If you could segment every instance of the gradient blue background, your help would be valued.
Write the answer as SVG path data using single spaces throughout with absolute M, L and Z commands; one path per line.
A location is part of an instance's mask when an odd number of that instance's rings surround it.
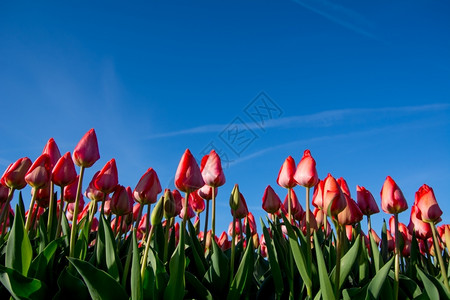
M 411 207 L 416 190 L 425 183 L 433 187 L 444 214 L 443 221 L 449 223 L 450 127 L 450 5 L 448 1 L 273 1 L 145 1 L 128 4 L 117 1 L 87 1 L 69 4 L 54 2 L 44 5 L 31 1 L 0 1 L 0 90 L 1 110 L 0 133 L 0 169 L 24 155 L 36 160 L 50 136 L 55 139 L 62 153 L 71 151 L 86 131 L 94 127 L 98 136 L 101 158 L 86 174 L 85 184 L 111 158 L 116 158 L 120 184 L 134 188 L 141 175 L 151 166 L 157 171 L 163 187 L 173 187 L 173 178 L 180 158 L 187 147 L 199 160 L 204 149 L 212 142 L 230 159 L 225 168 L 227 184 L 219 189 L 217 231 L 225 230 L 231 220 L 228 203 L 229 195 L 234 184 L 238 182 L 250 209 L 258 219 L 265 214 L 261 207 L 261 200 L 265 187 L 270 184 L 284 200 L 286 191 L 276 185 L 278 171 L 285 158 L 290 154 L 298 163 L 305 149 L 311 149 L 321 179 L 328 174 L 346 179 L 356 200 L 356 185 L 366 186 L 380 203 L 380 189 L 388 174 L 398 183 Z M 220 139 L 220 135 L 238 116 L 257 137 L 238 156 Z M 280 113 L 260 127 L 245 113 L 245 109 L 263 91 L 280 109 Z M 379 232 L 385 213 L 373 217 L 374 226 Z M 304 189 L 298 186 L 296 192 L 304 207 Z M 400 215 L 400 222 L 409 223 L 409 210 Z M 29 189 L 25 189 L 25 200 L 29 201 Z

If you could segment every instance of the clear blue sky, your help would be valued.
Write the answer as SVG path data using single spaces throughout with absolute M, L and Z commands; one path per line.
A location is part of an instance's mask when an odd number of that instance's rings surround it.
M 173 187 L 173 178 L 181 155 L 188 147 L 198 160 L 211 144 L 229 159 L 225 166 L 227 184 L 218 190 L 218 232 L 225 229 L 231 220 L 228 201 L 233 184 L 239 183 L 250 209 L 257 217 L 265 215 L 260 203 L 265 187 L 270 184 L 283 200 L 286 192 L 276 185 L 277 172 L 288 154 L 298 163 L 305 149 L 309 149 L 317 162 L 319 177 L 324 178 L 329 173 L 346 179 L 356 199 L 356 185 L 366 186 L 380 203 L 380 189 L 388 174 L 397 182 L 411 207 L 416 189 L 425 183 L 433 187 L 444 214 L 443 221 L 449 223 L 450 128 L 450 4 L 446 1 L 276 1 L 154 1 L 126 3 L 117 1 L 80 2 L 76 4 L 0 1 L 0 93 L 2 118 L 0 124 L 0 169 L 24 155 L 36 160 L 49 137 L 55 139 L 62 153 L 71 151 L 86 131 L 95 127 L 99 141 L 101 158 L 87 173 L 85 182 L 111 158 L 116 158 L 120 184 L 134 188 L 141 175 L 151 166 L 157 171 L 163 187 Z M 390 216 L 380 213 L 374 217 L 375 227 L 380 231 L 382 219 Z M 297 186 L 296 191 L 304 207 L 304 190 Z M 408 224 L 410 210 L 400 215 L 400 220 Z M 29 190 L 25 190 L 25 199 L 29 199 Z

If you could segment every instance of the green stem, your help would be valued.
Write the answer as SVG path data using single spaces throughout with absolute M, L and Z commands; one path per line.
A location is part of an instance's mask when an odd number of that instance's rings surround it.
M 2 229 L 1 237 L 3 240 L 3 237 L 6 231 L 9 210 L 10 202 L 11 200 L 15 189 L 10 187 L 8 195 L 7 200 L 4 204 L 0 217 L 0 223 L 3 224 Z
M 85 167 L 81 165 L 80 169 L 79 182 L 78 180 L 77 192 L 75 202 L 73 218 L 71 231 L 70 240 L 70 246 L 69 257 L 74 257 L 75 245 L 77 237 L 77 227 L 78 209 L 81 193 L 82 181 L 84 174 Z
M 54 198 L 54 184 L 53 184 L 50 179 L 50 191 L 49 208 L 48 221 L 47 225 L 48 235 L 49 240 L 51 240 L 51 236 L 53 217 L 56 202 Z
M 335 298 L 339 300 L 339 292 L 340 276 L 341 258 L 342 238 L 343 228 L 341 228 L 341 225 L 336 222 L 335 224 L 337 224 L 336 229 L 336 264 L 335 271 L 336 269 L 335 278 Z
M 234 214 L 233 215 L 232 234 L 231 253 L 230 273 L 230 285 L 232 281 L 234 276 L 234 268 L 235 252 L 236 234 L 235 228 L 236 218 Z
M 205 250 L 206 244 L 206 238 L 208 225 L 209 211 L 209 200 L 206 200 L 205 217 L 205 222 L 203 234 L 203 246 Z
M 394 294 L 395 300 L 399 299 L 398 298 L 399 284 L 399 257 L 400 253 L 399 242 L 398 221 L 398 213 L 394 213 L 395 227 L 395 267 L 394 272 L 395 270 L 395 275 L 394 280 L 395 278 L 394 285 Z
M 307 253 L 307 271 L 310 275 L 311 272 L 312 266 L 312 260 L 311 243 L 310 222 L 310 205 L 309 201 L 310 195 L 310 187 L 306 187 L 306 233 Z M 310 286 L 307 286 L 307 291 L 308 297 L 312 298 L 312 291 Z
M 170 228 L 171 228 L 173 223 L 174 217 L 172 217 L 168 220 L 166 220 L 165 233 L 164 249 L 163 262 L 164 263 L 166 263 L 168 256 L 168 252 L 169 234 Z
M 444 284 L 448 292 L 450 292 L 450 288 L 448 280 L 447 274 L 444 263 L 441 250 L 437 236 L 436 228 L 434 223 L 430 223 L 430 226 L 432 230 L 434 244 L 435 246 L 435 256 L 438 258 L 442 276 L 443 278 Z
M 367 215 L 368 230 L 368 233 L 372 232 L 371 231 L 371 220 L 370 215 Z
M 130 244 L 129 242 L 128 248 L 126 261 L 122 278 L 122 286 L 125 288 L 130 267 L 132 254 L 133 244 L 133 242 L 131 242 Z M 133 227 L 130 235 L 129 238 L 133 239 L 133 235 L 136 235 L 136 229 L 134 228 Z
M 141 203 L 139 209 L 139 210 L 137 218 L 135 222 L 134 228 L 137 230 L 138 230 L 139 222 L 140 224 L 140 219 L 141 219 L 144 206 Z
M 151 238 L 153 234 L 155 226 L 152 226 L 149 233 L 147 238 L 146 243 L 143 259 L 141 269 L 141 277 L 142 281 L 144 279 L 145 271 L 145 270 L 147 266 L 147 260 Z
M 291 205 L 292 200 L 291 197 L 291 189 L 293 188 L 288 188 L 288 219 L 290 224 L 292 224 L 292 220 Z
M 212 189 L 212 225 L 211 229 L 212 231 L 211 238 L 215 238 L 215 216 L 216 212 L 215 210 L 216 206 L 215 191 L 215 187 L 211 187 Z M 206 231 L 204 235 L 206 238 Z
M 30 228 L 31 224 L 32 215 L 34 205 L 36 201 L 37 188 L 33 188 L 32 191 L 32 198 L 30 202 L 30 206 L 28 212 L 28 216 L 26 220 L 25 226 L 25 230 L 28 232 Z
M 62 186 L 60 187 L 61 191 L 61 197 L 59 211 L 57 224 L 57 228 L 55 238 L 59 238 L 61 233 L 62 226 L 61 225 L 63 212 L 64 210 L 64 192 L 63 194 L 64 187 Z
M 151 209 L 151 204 L 149 204 L 151 203 L 147 204 L 147 211 L 146 224 L 146 228 L 144 236 L 144 239 L 146 239 L 148 235 L 150 226 Z

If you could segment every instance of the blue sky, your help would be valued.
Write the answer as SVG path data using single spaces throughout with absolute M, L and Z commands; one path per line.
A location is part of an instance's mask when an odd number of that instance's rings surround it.
M 254 216 L 264 216 L 261 200 L 265 187 L 270 184 L 283 199 L 286 192 L 275 184 L 278 172 L 285 158 L 291 154 L 298 163 L 305 149 L 309 149 L 317 162 L 319 177 L 324 178 L 328 174 L 346 179 L 356 199 L 356 185 L 366 186 L 380 203 L 380 191 L 387 174 L 398 183 L 411 207 L 416 189 L 425 183 L 432 187 L 444 213 L 443 222 L 450 223 L 448 186 L 450 171 L 450 44 L 450 3 L 443 1 L 380 1 L 374 2 L 336 1 L 272 1 L 153 1 L 126 4 L 116 1 L 82 2 L 75 4 L 1 1 L 0 6 L 0 95 L 2 106 L 0 169 L 24 155 L 35 160 L 50 137 L 55 139 L 62 153 L 71 151 L 86 131 L 95 127 L 99 141 L 101 158 L 87 173 L 85 182 L 111 158 L 116 158 L 120 183 L 134 188 L 141 175 L 151 166 L 157 171 L 163 187 L 173 187 L 173 179 L 180 157 L 188 147 L 198 160 L 212 146 L 228 159 L 225 165 L 227 184 L 218 190 L 218 230 L 225 230 L 231 220 L 228 198 L 234 184 L 238 183 Z M 373 217 L 374 227 L 380 230 L 384 212 Z M 304 190 L 297 186 L 296 191 L 304 207 Z M 408 224 L 410 211 L 401 214 L 400 220 Z

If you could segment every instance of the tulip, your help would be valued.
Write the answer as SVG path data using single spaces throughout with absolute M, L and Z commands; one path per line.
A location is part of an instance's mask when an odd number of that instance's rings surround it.
M 171 189 L 165 189 L 164 198 L 164 216 L 167 220 L 175 216 L 177 211 L 176 206 L 175 200 L 173 194 L 170 190 Z
M 425 184 L 415 193 L 416 198 L 415 203 L 420 211 L 421 212 L 422 220 L 429 223 L 437 223 L 437 222 L 442 214 L 442 212 L 436 200 L 433 189 Z
M 397 214 L 404 211 L 409 207 L 404 197 L 402 192 L 393 179 L 388 175 L 381 190 L 381 203 L 383 211 L 389 214 Z
M 189 196 L 188 202 L 193 210 L 194 211 L 198 214 L 204 211 L 205 209 L 205 202 L 202 197 L 199 196 L 198 193 L 191 193 Z
M 190 193 L 200 188 L 205 184 L 201 173 L 196 161 L 189 150 L 188 148 L 183 155 L 178 166 L 175 177 L 175 186 L 181 191 L 186 193 Z
M 297 183 L 294 178 L 294 176 L 296 172 L 296 168 L 294 159 L 290 156 L 288 156 L 281 167 L 279 171 L 278 177 L 277 180 L 277 184 L 285 188 L 291 188 L 296 187 Z
M 291 213 L 294 216 L 299 214 L 302 215 L 304 211 L 303 208 L 299 202 L 299 201 L 294 190 L 291 190 L 291 206 L 289 207 L 289 194 L 287 194 L 284 200 L 283 205 L 285 209 L 289 211 L 289 209 L 290 209 Z
M 341 177 L 337 179 L 337 183 L 338 183 L 340 187 L 342 192 L 347 195 L 351 197 L 350 190 L 347 183 L 343 177 Z
M 56 162 L 52 170 L 51 176 L 53 183 L 61 187 L 67 186 L 69 184 L 75 181 L 77 177 L 77 175 L 73 161 L 70 152 L 67 152 Z
M 108 194 L 112 192 L 118 184 L 118 173 L 116 163 L 114 158 L 113 158 L 105 164 L 105 165 L 97 176 L 94 182 L 94 186 L 99 190 L 105 194 Z
M 107 195 L 102 192 L 95 187 L 94 183 L 97 177 L 100 173 L 100 171 L 97 171 L 94 175 L 88 186 L 88 187 L 85 192 L 85 196 L 91 200 L 92 201 L 104 201 L 104 199 Z
M 325 181 L 324 180 L 320 180 L 316 186 L 314 187 L 314 191 L 312 199 L 312 203 L 314 206 L 323 210 L 323 197 L 324 185 Z
M 272 214 L 277 212 L 280 208 L 281 204 L 281 200 L 270 185 L 268 185 L 265 190 L 264 193 L 262 200 L 262 208 L 268 213 Z
M 157 199 L 157 195 L 162 191 L 161 185 L 158 177 L 156 173 L 153 168 L 149 168 L 140 179 L 133 192 L 133 195 L 136 201 L 142 204 L 151 204 L 155 203 Z
M 64 187 L 63 192 L 63 199 L 68 203 L 72 203 L 76 201 L 77 191 L 79 175 L 77 175 L 76 180 Z
M 180 214 L 183 207 L 183 203 L 182 205 L 183 200 L 184 200 L 179 191 L 175 189 L 175 190 L 172 191 L 172 193 L 175 203 L 176 210 L 175 215 L 179 215 Z
M 213 197 L 212 190 L 213 192 L 213 187 L 210 186 L 205 184 L 203 187 L 198 190 L 197 189 L 197 194 L 202 198 L 206 200 L 211 200 Z M 218 191 L 218 189 L 214 189 L 214 195 L 216 198 Z
M 18 160 L 7 168 L 1 179 L 1 183 L 11 188 L 20 190 L 24 188 L 28 184 L 25 180 L 25 176 L 32 164 L 31 160 L 27 156 Z
M 82 167 L 91 167 L 100 157 L 97 139 L 96 134 L 94 129 L 90 129 L 82 138 L 78 143 L 73 152 L 73 160 L 76 165 Z
M 0 183 L 0 203 L 6 203 L 8 199 L 9 189 L 8 187 Z
M 25 175 L 25 181 L 32 187 L 36 189 L 42 188 L 49 183 L 50 175 L 50 158 L 47 154 L 43 154 L 36 159 L 36 160 L 31 166 L 28 171 Z
M 53 138 L 50 138 L 44 148 L 42 152 L 42 154 L 46 154 L 49 156 L 50 160 L 50 168 L 53 169 L 58 160 L 61 158 L 61 154 L 57 145 Z
M 161 222 L 164 215 L 164 198 L 165 197 L 161 196 L 157 203 L 152 211 L 151 216 L 151 222 L 152 226 L 159 225 Z
M 329 174 L 324 181 L 323 202 L 323 208 L 328 216 L 328 211 L 331 216 L 336 216 L 344 209 L 347 204 L 344 194 L 343 194 L 339 185 L 335 179 L 331 174 Z
M 310 224 L 310 235 L 316 230 L 319 228 L 319 227 L 314 214 L 313 212 L 309 211 L 310 218 L 309 216 Z M 302 224 L 304 224 L 302 229 L 305 235 L 307 235 L 306 218 L 306 212 L 304 212 L 302 218 L 300 219 Z
M 111 198 L 111 210 L 115 215 L 120 216 L 126 215 L 132 212 L 134 200 L 133 201 L 131 190 L 129 187 L 125 188 L 125 187 L 121 185 L 117 185 Z
M 221 163 L 221 159 L 215 151 L 216 150 L 211 150 L 210 154 L 206 156 L 202 159 L 201 174 L 205 184 L 213 187 L 217 187 L 221 186 L 225 184 L 225 178 Z
M 313 212 L 317 226 L 318 228 L 322 228 L 322 227 L 324 223 L 324 215 L 323 210 L 316 207 Z
M 302 158 L 297 167 L 297 169 L 294 175 L 294 178 L 298 185 L 311 188 L 317 184 L 319 180 L 316 168 L 316 163 L 314 159 L 311 155 L 309 150 L 305 150 Z
M 379 209 L 373 196 L 370 191 L 364 188 L 357 185 L 357 203 L 362 213 L 367 216 L 368 227 L 369 231 L 371 228 L 371 224 L 370 217 L 371 215 L 379 212 Z
M 186 221 L 187 219 L 191 219 L 196 216 L 194 211 L 189 203 L 190 202 L 182 201 L 182 209 L 179 215 L 179 216 L 181 219 L 185 219 L 185 213 L 186 215 Z M 185 203 L 187 203 L 187 208 L 185 208 Z
M 244 221 L 244 225 L 245 227 L 249 226 L 251 234 L 253 235 L 257 233 L 257 229 L 255 219 L 252 213 L 250 211 L 245 218 Z
M 228 240 L 228 236 L 226 232 L 224 231 L 223 231 L 219 238 L 217 242 L 222 251 L 225 251 L 229 249 L 231 245 L 230 241 Z
M 339 224 L 344 225 L 353 225 L 361 221 L 363 217 L 363 214 L 354 200 L 350 198 L 350 196 L 346 194 L 344 194 L 347 204 L 345 208 L 337 215 L 337 217 Z
M 432 230 L 429 223 L 422 221 L 421 217 L 421 213 L 417 206 L 415 205 L 414 204 L 411 208 L 410 222 L 408 226 L 408 230 L 415 233 L 415 236 L 420 239 L 425 239 L 423 240 L 430 238 L 432 235 Z

